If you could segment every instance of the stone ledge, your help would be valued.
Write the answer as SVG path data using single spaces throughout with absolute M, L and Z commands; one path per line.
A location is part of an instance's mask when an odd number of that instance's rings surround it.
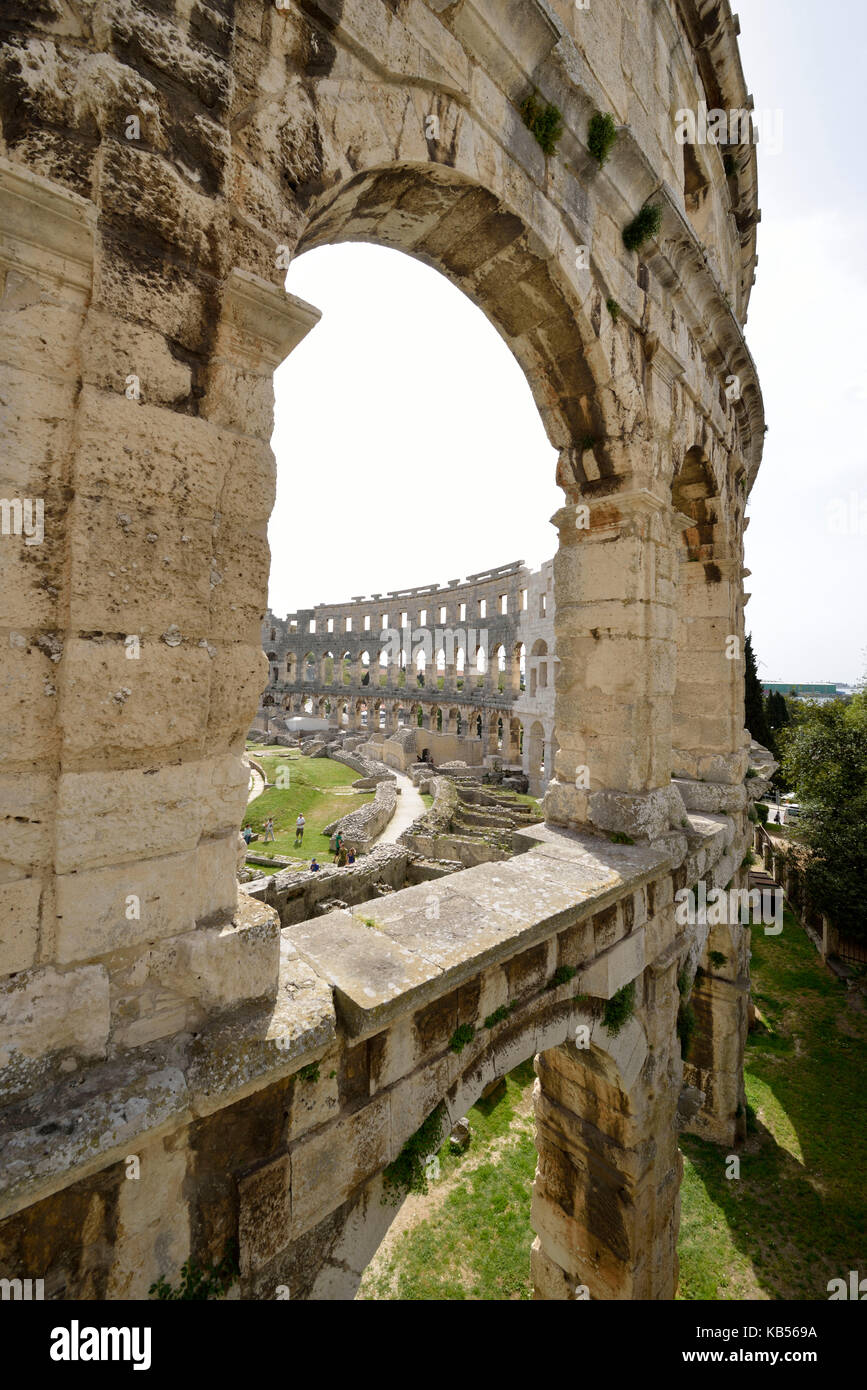
M 188 1034 L 79 1071 L 6 1110 L 0 1119 L 0 1219 L 123 1159 L 139 1145 L 222 1108 L 320 1058 L 336 1037 L 336 1016 L 330 987 L 309 968 L 285 940 L 281 946 L 279 992 L 274 1004 L 223 1015 L 197 1037 Z
M 285 929 L 288 937 L 314 969 L 334 985 L 340 1015 L 355 1040 L 371 1035 L 393 1020 L 454 989 L 489 966 L 506 961 L 611 905 L 668 868 L 668 856 L 647 846 L 610 845 L 591 836 L 573 835 L 536 825 L 525 833 L 534 837 L 536 848 L 506 863 L 482 865 L 438 882 L 419 885 L 364 905 L 353 914 L 338 912 Z

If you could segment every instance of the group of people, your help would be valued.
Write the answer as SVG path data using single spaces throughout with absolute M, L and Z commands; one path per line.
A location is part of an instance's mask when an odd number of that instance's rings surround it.
M 338 831 L 334 838 L 334 862 L 336 866 L 341 867 L 355 864 L 356 860 L 355 850 L 351 848 L 347 849 L 343 841 L 344 838 L 342 832 Z
M 345 847 L 342 832 L 338 831 L 334 840 L 334 862 L 336 866 L 343 867 L 356 864 L 356 855 L 354 849 Z M 296 818 L 295 847 L 302 845 L 306 821 L 302 812 Z M 276 842 L 273 817 L 269 816 L 263 826 L 264 836 L 263 843 Z M 241 833 L 248 848 L 252 839 L 253 833 L 250 825 L 245 825 Z M 321 867 L 314 854 L 309 867 L 311 872 L 318 872 Z

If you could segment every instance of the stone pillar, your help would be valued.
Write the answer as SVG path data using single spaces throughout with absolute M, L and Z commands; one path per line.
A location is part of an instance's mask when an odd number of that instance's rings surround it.
M 744 626 L 740 558 L 712 558 L 715 546 L 689 546 L 693 531 L 688 529 L 679 544 L 681 557 L 677 569 L 677 665 L 672 734 L 674 775 L 717 783 L 738 784 L 744 781 L 748 763 L 748 744 L 744 729 Z M 689 558 L 699 553 L 703 559 Z
M 8 999 L 0 981 L 0 1031 L 12 1048 L 4 1078 L 25 1086 L 31 1065 L 42 1080 L 67 1049 L 89 1061 L 199 1027 L 210 1013 L 274 993 L 279 955 L 279 923 L 236 890 L 237 845 L 249 779 L 240 755 L 266 676 L 260 626 L 270 564 L 266 532 L 275 468 L 271 449 L 274 368 L 315 323 L 318 314 L 274 285 L 239 269 L 187 278 L 177 264 L 178 300 L 109 219 L 98 222 L 89 203 L 5 161 L 0 161 L 0 201 L 5 359 L 14 363 L 0 390 L 16 447 L 3 457 L 2 495 L 44 500 L 44 542 L 2 538 L 7 695 L 2 789 L 17 824 L 5 875 L 0 975 L 17 974 Z M 159 157 L 107 144 L 97 192 L 106 213 L 127 202 L 137 163 Z M 188 229 L 187 209 L 174 206 L 164 225 Z M 16 1029 L 1 1018 L 10 999 Z M 90 277 L 96 237 L 99 275 Z M 177 407 L 188 396 L 196 413 Z
M 682 1163 L 678 1149 L 675 1115 L 681 1087 L 679 1053 L 675 1029 L 677 993 L 674 962 L 654 981 L 649 970 L 636 983 L 636 1012 L 613 1038 L 598 1018 L 592 1025 L 589 1050 L 579 1050 L 572 1041 L 537 1055 L 534 1099 L 538 1161 L 532 1200 L 532 1225 L 537 1234 L 530 1257 L 536 1299 L 671 1300 L 676 1294 L 678 1271 L 676 1248 L 680 1213 L 679 1189 Z M 642 991 L 648 996 L 645 1009 L 640 1006 Z
M 822 913 L 822 948 L 821 953 L 823 961 L 827 961 L 828 958 L 837 954 L 839 950 L 839 932 L 826 915 Z
M 82 338 L 91 291 L 96 210 L 92 204 L 51 181 L 0 158 L 0 319 L 3 346 L 0 382 L 5 447 L 0 458 L 0 497 L 9 502 L 8 533 L 0 535 L 0 589 L 3 595 L 3 737 L 0 758 L 0 808 L 5 828 L 0 906 L 0 992 L 11 976 L 57 959 L 57 872 L 73 870 L 75 835 L 57 824 L 63 769 L 63 733 L 56 728 L 60 697 L 60 665 L 68 646 L 66 614 L 71 600 L 68 567 L 73 540 L 67 507 L 74 449 L 75 404 L 81 384 Z M 101 1046 L 107 1028 L 109 984 L 104 970 L 91 971 L 90 996 Z M 77 971 L 56 979 L 58 1012 L 75 998 Z M 39 989 L 39 970 L 19 979 L 19 987 Z M 65 861 L 57 871 L 57 834 Z M 42 1052 L 36 1025 L 32 1044 Z
M 544 768 L 543 781 L 546 789 L 552 778 L 555 760 L 556 739 L 553 730 L 546 734 L 544 745 Z
M 684 1083 L 699 1089 L 705 1096 L 705 1103 L 686 1128 L 692 1133 L 723 1145 L 732 1145 L 746 1138 L 746 1102 L 743 1073 L 744 1053 L 748 1029 L 750 928 L 746 924 L 712 926 L 689 1000 L 695 1015 L 695 1029 L 684 1060 Z
M 575 505 L 562 508 L 553 519 L 559 529 L 560 543 L 554 562 L 556 596 L 555 641 L 560 658 L 556 691 L 556 728 L 560 746 L 545 801 L 546 818 L 557 824 L 589 825 L 651 839 L 669 829 L 671 758 L 671 709 L 675 670 L 672 505 L 644 487 L 636 489 L 589 502 L 589 528 L 579 527 Z M 575 783 L 578 772 L 589 788 Z

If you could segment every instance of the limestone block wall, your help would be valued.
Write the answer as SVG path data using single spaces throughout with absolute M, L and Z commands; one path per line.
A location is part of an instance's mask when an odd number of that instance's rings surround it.
M 307 1238 L 337 1251 L 360 1194 L 458 1064 L 439 1034 L 418 1023 L 418 1088 L 403 1113 L 361 1035 L 334 1068 L 347 1101 L 333 1186 L 307 1122 L 329 1123 L 338 1095 L 288 1078 L 338 1045 L 337 1005 L 351 1013 L 352 985 L 329 964 L 317 975 L 312 935 L 287 943 L 274 911 L 237 891 L 234 860 L 247 787 L 242 751 L 267 671 L 262 647 L 275 467 L 271 446 L 274 369 L 317 323 L 318 313 L 283 290 L 290 259 L 311 247 L 361 238 L 419 256 L 451 278 L 495 323 L 523 369 L 558 457 L 555 744 L 544 806 L 550 827 L 630 837 L 676 872 L 703 873 L 711 841 L 735 872 L 743 811 L 688 811 L 679 783 L 712 783 L 733 807 L 748 764 L 742 702 L 744 505 L 761 461 L 764 421 L 759 384 L 743 331 L 755 263 L 756 159 L 749 135 L 731 150 L 677 144 L 672 111 L 704 101 L 737 108 L 748 102 L 728 0 L 662 0 L 654 6 L 472 0 L 385 5 L 379 0 L 242 0 L 204 8 L 176 0 L 67 0 L 13 8 L 0 38 L 0 245 L 4 435 L 2 768 L 4 836 L 0 869 L 0 1021 L 5 1262 L 14 1266 L 35 1250 L 53 1287 L 126 1296 L 185 1248 L 216 1249 L 239 1220 L 248 1290 L 263 1288 L 291 1246 L 298 1261 Z M 433 1015 L 452 1023 L 466 1003 L 434 938 L 412 956 Z M 117 1166 L 134 1142 L 151 1158 L 153 1187 L 168 1194 L 164 1218 L 121 1183 Z M 519 116 L 530 92 L 562 111 L 563 136 L 547 156 Z M 484 694 L 468 703 L 492 755 L 500 720 L 513 747 L 512 699 Z M 614 115 L 618 143 L 601 168 L 587 145 L 594 110 Z M 452 874 L 450 921 L 466 946 L 480 919 Z M 659 230 L 634 251 L 622 233 L 649 201 L 659 209 Z M 363 601 L 371 615 L 432 603 L 420 589 Z M 514 1051 L 560 1047 L 562 1021 L 528 1028 Z M 250 1164 L 243 1193 L 225 1160 L 236 1119 Z M 64 1247 L 82 1201 L 98 1193 L 88 1240 Z M 281 1251 L 252 1253 L 250 1232 L 291 1231 Z M 469 579 L 511 595 L 520 565 Z M 310 1266 L 299 1284 L 308 1291 L 342 1288 L 339 1257 L 322 1285 Z M 264 1113 L 276 1165 L 255 1179 Z M 289 1192 L 290 1227 L 260 1218 Z M 368 936 L 350 920 L 342 959 Z M 663 968 L 661 1011 L 670 1014 L 671 970 Z M 571 1277 L 553 1243 L 541 1253 Z M 467 870 L 509 877 L 510 864 Z
M 677 1155 L 674 1115 L 683 1080 L 676 1030 L 677 976 L 706 947 L 707 927 L 678 927 L 673 910 L 674 892 L 703 872 L 714 884 L 727 882 L 748 838 L 745 819 L 695 816 L 675 847 L 624 846 L 537 826 L 522 832 L 524 852 L 507 864 L 488 864 L 336 912 L 284 926 L 276 1002 L 171 1048 L 152 1047 L 140 1075 L 107 1072 L 102 1086 L 64 1101 L 76 1081 L 58 1079 L 55 1101 L 75 1123 L 62 1147 L 45 1147 L 39 1116 L 21 1112 L 14 1132 L 3 1133 L 0 1261 L 12 1278 L 37 1261 L 51 1296 L 140 1297 L 160 1274 L 175 1283 L 184 1258 L 208 1263 L 238 1243 L 241 1297 L 274 1298 L 277 1283 L 289 1284 L 293 1298 L 350 1298 L 396 1207 L 380 1201 L 384 1170 L 426 1118 L 442 1105 L 446 1123 L 461 1116 L 491 1081 L 537 1053 L 539 1163 L 533 1201 L 534 1275 L 540 1297 L 567 1298 L 583 1283 L 594 1298 L 671 1297 L 676 1280 Z M 617 1035 L 605 1027 L 605 1002 L 634 981 L 634 1011 Z M 91 1214 L 87 1252 L 68 1216 L 73 1202 Z M 612 1180 L 606 1191 L 586 1182 L 588 1147 L 591 1172 L 604 1165 Z M 140 1157 L 143 1187 L 125 1181 L 126 1155 Z M 279 875 L 265 890 L 284 907 Z
M 377 884 L 397 891 L 406 885 L 410 853 L 399 845 L 386 845 L 375 846 L 355 865 L 339 868 L 335 865 L 324 865 L 318 873 L 290 871 L 279 872 L 243 886 L 246 893 L 256 901 L 266 904 L 277 912 L 282 927 L 290 926 L 313 917 L 323 903 L 335 898 L 352 906 L 366 902 L 375 895 Z
M 366 853 L 378 836 L 385 830 L 395 813 L 399 791 L 393 781 L 382 781 L 377 784 L 373 801 L 367 803 L 343 817 L 325 829 L 333 842 L 338 831 L 342 834 L 347 850 L 351 848 L 358 853 Z

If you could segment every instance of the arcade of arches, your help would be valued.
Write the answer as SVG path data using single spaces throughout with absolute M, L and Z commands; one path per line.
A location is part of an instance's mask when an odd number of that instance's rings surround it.
M 553 565 L 550 561 L 534 574 L 517 562 L 441 587 L 432 585 L 300 611 L 280 620 L 268 610 L 262 624 L 262 640 L 269 666 L 269 678 L 254 728 L 278 733 L 287 726 L 281 716 L 308 715 L 346 729 L 389 735 L 402 727 L 419 728 L 418 753 L 427 746 L 435 764 L 459 759 L 473 765 L 498 763 L 524 771 L 531 795 L 541 796 L 549 782 L 555 754 L 554 709 L 555 678 Z

